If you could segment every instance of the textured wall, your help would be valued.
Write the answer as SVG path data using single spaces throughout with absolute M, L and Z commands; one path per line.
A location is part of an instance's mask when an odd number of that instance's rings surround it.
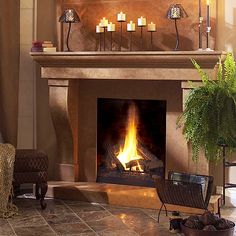
M 99 22 L 102 17 L 106 17 L 111 21 L 116 24 L 116 28 L 118 32 L 114 32 L 114 42 L 113 49 L 117 51 L 119 44 L 119 35 L 120 26 L 116 21 L 116 14 L 121 11 L 125 12 L 127 17 L 127 21 L 133 20 L 137 24 L 138 17 L 142 16 L 147 18 L 147 23 L 155 22 L 157 26 L 157 32 L 153 34 L 154 50 L 172 50 L 175 46 L 175 33 L 174 22 L 166 18 L 167 10 L 171 4 L 176 3 L 176 1 L 138 0 L 76 0 L 58 0 L 58 6 L 62 6 L 62 9 L 73 8 L 77 11 L 81 19 L 81 23 L 77 24 L 73 24 L 70 42 L 72 50 L 99 50 L 99 37 L 95 32 L 95 27 Z M 180 38 L 180 50 L 196 50 L 198 47 L 198 0 L 193 1 L 185 0 L 179 0 L 178 3 L 182 4 L 188 15 L 188 17 L 180 20 L 178 22 Z M 215 16 L 216 14 L 215 1 L 212 1 L 211 10 L 212 35 L 211 42 L 212 48 L 214 47 L 215 37 Z M 133 50 L 140 50 L 140 28 L 136 27 L 136 31 L 133 35 Z M 144 50 L 150 50 L 150 34 L 145 27 L 143 36 L 144 40 Z M 124 23 L 124 28 L 123 50 L 129 50 L 129 35 L 126 31 L 126 23 Z M 206 14 L 206 0 L 202 0 L 202 11 L 204 18 Z M 110 48 L 110 36 L 107 32 L 106 42 L 107 50 Z M 65 40 L 68 27 L 67 24 L 63 25 L 64 38 Z M 57 20 L 58 19 L 61 12 L 58 12 Z M 203 44 L 205 47 L 205 35 L 204 40 Z

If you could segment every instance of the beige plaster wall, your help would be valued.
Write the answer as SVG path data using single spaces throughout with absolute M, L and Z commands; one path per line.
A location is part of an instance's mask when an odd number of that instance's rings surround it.
M 52 122 L 51 115 L 49 110 L 48 99 L 48 90 L 47 81 L 40 79 L 40 73 L 39 66 L 37 66 L 36 71 L 37 76 L 36 85 L 37 90 L 36 91 L 37 120 L 37 147 L 47 153 L 49 157 L 49 177 L 53 179 L 54 173 L 54 161 L 57 155 L 56 150 L 57 146 L 56 145 L 56 140 L 54 128 Z M 55 43 L 55 34 L 56 30 L 55 23 L 55 0 L 37 0 L 37 40 L 49 40 Z

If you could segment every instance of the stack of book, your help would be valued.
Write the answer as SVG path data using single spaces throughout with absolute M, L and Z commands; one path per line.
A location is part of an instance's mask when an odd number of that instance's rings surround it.
M 43 41 L 42 45 L 43 51 L 44 52 L 56 52 L 56 47 L 54 47 L 51 41 Z
M 31 52 L 43 52 L 42 42 L 40 41 L 34 41 L 32 44 Z

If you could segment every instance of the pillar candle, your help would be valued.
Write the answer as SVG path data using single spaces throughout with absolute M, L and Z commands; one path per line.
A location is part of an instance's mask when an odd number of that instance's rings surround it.
M 115 23 L 114 25 L 111 21 L 107 26 L 107 31 L 110 32 L 115 32 Z
M 127 24 L 127 31 L 130 32 L 135 31 L 135 23 L 132 22 L 134 21 L 129 21 L 131 22 Z
M 101 24 L 97 25 L 96 26 L 96 33 L 103 33 L 104 32 L 104 28 L 101 27 Z
M 117 14 L 117 21 L 119 22 L 121 22 L 124 21 L 122 22 L 126 21 L 126 14 L 121 11 L 121 12 Z
M 206 16 L 207 20 L 206 18 L 207 27 L 210 27 L 210 2 L 211 1 L 207 0 L 207 18 Z
M 199 18 L 202 17 L 201 8 L 202 8 L 201 4 L 201 0 L 199 0 Z
M 142 17 L 138 18 L 138 26 L 146 26 L 146 18 L 145 18 L 141 16 Z
M 148 31 L 151 32 L 155 32 L 156 30 L 156 23 L 155 25 L 152 21 L 149 25 L 148 23 Z
M 104 16 L 102 20 L 101 18 L 100 25 L 101 23 L 101 27 L 107 27 L 108 23 L 108 21 Z

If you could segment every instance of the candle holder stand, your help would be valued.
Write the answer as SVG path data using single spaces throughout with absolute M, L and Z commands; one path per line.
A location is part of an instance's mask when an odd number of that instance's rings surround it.
M 137 26 L 140 27 L 141 35 L 140 34 L 141 38 L 141 50 L 143 50 L 143 27 L 145 26 Z
M 206 27 L 206 51 L 213 51 L 210 47 L 210 37 L 211 27 Z
M 203 17 L 199 17 L 199 46 L 198 50 L 203 50 L 202 45 L 202 35 L 203 29 L 202 31 L 203 25 Z
M 103 46 L 104 52 L 106 49 L 106 35 L 105 37 L 106 33 L 106 26 L 101 28 L 105 29 L 104 30 L 104 34 L 103 32 L 104 37 Z
M 101 43 L 102 39 L 102 33 L 99 33 L 99 49 L 101 52 L 102 48 L 102 41 Z
M 121 51 L 122 47 L 122 43 L 123 37 L 122 39 L 123 35 L 122 37 L 123 25 L 122 26 L 123 22 L 126 22 L 122 20 L 123 21 L 119 20 L 121 21 L 117 21 L 120 22 L 120 41 L 119 50 Z
M 153 50 L 153 32 L 157 32 L 155 31 L 147 31 L 150 32 L 150 40 L 151 46 L 151 50 Z
M 132 51 L 132 43 L 133 39 L 132 41 L 133 36 L 132 38 L 132 33 L 136 31 L 129 31 L 130 35 L 130 51 Z
M 113 48 L 112 50 L 113 44 L 113 39 L 112 35 L 113 35 L 111 30 L 110 35 L 110 49 L 112 52 Z

